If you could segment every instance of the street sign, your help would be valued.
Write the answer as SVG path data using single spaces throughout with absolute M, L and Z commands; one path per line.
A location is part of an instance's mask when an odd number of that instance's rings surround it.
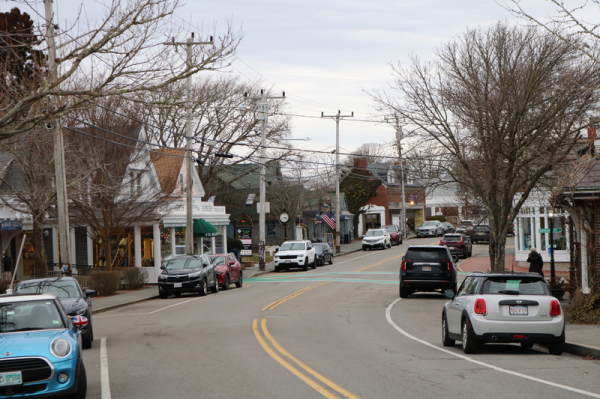
M 540 230 L 539 228 L 539 233 L 550 233 L 550 229 L 548 228 L 541 228 Z M 562 232 L 562 228 L 553 228 L 552 231 L 554 233 L 560 233 Z
M 252 256 L 252 250 L 241 250 L 240 252 L 240 256 Z

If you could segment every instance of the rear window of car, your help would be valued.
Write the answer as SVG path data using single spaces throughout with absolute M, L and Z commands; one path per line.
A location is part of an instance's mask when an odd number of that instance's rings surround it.
M 438 248 L 418 248 L 412 249 L 410 247 L 405 256 L 406 261 L 407 260 L 449 260 L 445 247 Z
M 484 282 L 483 289 L 483 294 L 498 294 L 521 295 L 550 295 L 546 284 L 542 279 L 539 279 L 511 277 L 509 278 L 489 278 Z
M 462 236 L 456 235 L 452 236 L 448 235 L 446 235 L 443 237 L 443 241 L 448 242 L 461 242 L 462 240 Z
M 474 229 L 477 231 L 488 231 L 491 229 L 487 226 L 479 226 Z

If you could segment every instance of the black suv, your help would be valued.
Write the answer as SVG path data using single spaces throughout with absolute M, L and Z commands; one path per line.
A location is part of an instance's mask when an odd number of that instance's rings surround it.
M 480 225 L 475 227 L 473 232 L 471 235 L 473 244 L 474 243 L 480 242 L 482 241 L 489 242 L 490 238 L 490 229 L 488 225 Z
M 186 256 L 177 256 L 170 259 L 166 266 L 161 266 L 162 272 L 158 277 L 159 298 L 166 298 L 171 294 L 178 296 L 185 292 L 196 292 L 201 296 L 206 295 L 209 286 L 213 293 L 218 293 L 219 289 L 217 269 L 211 257 L 207 255 L 190 255 Z
M 401 298 L 406 298 L 412 293 L 416 291 L 422 291 L 431 292 L 437 290 L 441 290 L 442 294 L 446 289 L 452 289 L 456 294 L 457 282 L 457 278 L 456 265 L 457 257 L 453 258 L 449 249 L 444 246 L 423 245 L 423 246 L 410 246 L 402 260 L 400 275 L 400 281 L 399 294 Z

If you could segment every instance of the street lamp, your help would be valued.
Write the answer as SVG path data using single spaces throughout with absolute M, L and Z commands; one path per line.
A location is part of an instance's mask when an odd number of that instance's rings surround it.
M 549 221 L 550 233 L 550 245 L 551 253 L 550 251 L 551 263 L 551 281 L 555 281 L 555 272 L 554 253 L 554 249 L 553 228 L 553 222 L 554 216 L 555 214 L 553 209 L 548 212 Z

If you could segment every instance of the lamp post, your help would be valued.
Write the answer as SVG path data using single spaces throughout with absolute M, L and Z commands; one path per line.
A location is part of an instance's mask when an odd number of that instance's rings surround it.
M 551 263 L 550 261 L 551 267 L 551 281 L 555 281 L 555 273 L 554 252 L 553 227 L 554 211 L 555 210 L 550 210 L 548 213 L 549 220 L 550 234 L 550 247 L 551 251 L 550 253 Z

